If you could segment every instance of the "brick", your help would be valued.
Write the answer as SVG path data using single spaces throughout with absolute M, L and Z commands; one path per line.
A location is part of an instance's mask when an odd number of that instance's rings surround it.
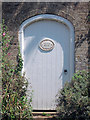
M 8 27 L 9 32 L 11 36 L 14 36 L 14 40 L 12 42 L 11 40 L 12 46 L 13 56 L 10 58 L 13 59 L 15 62 L 16 65 L 16 61 L 17 62 L 15 58 L 16 58 L 18 51 L 17 46 L 18 48 L 18 32 L 19 28 L 22 23 L 22 22 L 31 17 L 40 14 L 54 14 L 63 17 L 67 19 L 73 24 L 75 33 L 75 69 L 76 71 L 81 70 L 88 70 L 88 66 L 89 68 L 90 66 L 88 62 L 90 61 L 90 55 L 89 51 L 90 45 L 89 38 L 89 25 L 90 27 L 88 20 L 87 22 L 87 17 L 89 13 L 89 6 L 88 2 L 77 2 L 79 3 L 71 2 L 72 3 L 66 2 L 60 2 L 62 3 L 54 2 L 35 2 L 37 3 L 33 2 L 15 2 L 9 3 L 11 2 L 3 2 L 2 5 L 2 16 L 5 20 L 5 23 Z M 15 57 L 14 55 L 15 53 Z

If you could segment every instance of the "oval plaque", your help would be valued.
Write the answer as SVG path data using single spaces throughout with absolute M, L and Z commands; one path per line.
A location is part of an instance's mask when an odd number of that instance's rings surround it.
M 48 39 L 45 39 L 41 41 L 39 46 L 42 50 L 47 51 L 49 51 L 53 49 L 54 47 L 54 42 L 52 40 Z

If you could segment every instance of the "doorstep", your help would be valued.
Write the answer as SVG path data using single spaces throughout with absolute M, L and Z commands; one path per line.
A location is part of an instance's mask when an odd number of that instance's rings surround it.
M 58 117 L 58 113 L 56 112 L 35 112 L 31 113 L 33 114 L 33 120 L 58 120 L 57 117 Z

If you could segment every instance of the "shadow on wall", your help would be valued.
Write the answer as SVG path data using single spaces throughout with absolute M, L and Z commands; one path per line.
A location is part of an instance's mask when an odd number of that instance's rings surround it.
M 66 6 L 70 4 L 71 3 L 66 2 L 68 3 L 63 2 L 59 4 L 56 2 L 49 2 L 51 3 L 47 2 L 30 2 L 32 3 L 28 2 L 12 2 L 14 3 L 8 2 L 4 2 L 2 5 L 2 11 L 3 15 L 1 16 L 5 19 L 5 23 L 10 26 L 7 26 L 11 29 L 9 30 L 13 30 L 13 26 L 15 30 L 15 27 L 19 27 L 22 22 L 31 17 L 35 15 L 46 13 L 51 14 L 57 14 L 59 10 L 61 10 L 66 7 Z
M 89 72 L 90 70 L 90 30 L 89 28 L 88 39 L 88 58 L 89 68 Z
M 89 27 L 89 32 L 88 32 L 88 63 L 89 63 L 89 71 L 90 71 L 90 27 Z M 89 13 L 88 13 L 87 19 L 88 19 L 88 23 L 89 25 L 88 26 L 90 26 L 90 9 L 89 9 Z M 89 6 L 90 6 L 90 2 L 89 2 Z M 90 7 L 89 8 L 90 8 Z
M 88 59 L 88 69 L 90 72 L 90 27 L 89 29 L 90 23 L 90 12 L 89 10 L 87 17 L 88 31 L 88 33 L 86 34 L 79 34 L 81 35 L 77 36 L 78 38 L 75 44 L 76 51 L 79 47 L 80 49 L 80 45 L 81 47 L 82 45 L 86 40 L 88 44 L 88 50 L 86 54 L 86 58 Z M 89 4 L 90 4 L 90 3 L 89 2 Z

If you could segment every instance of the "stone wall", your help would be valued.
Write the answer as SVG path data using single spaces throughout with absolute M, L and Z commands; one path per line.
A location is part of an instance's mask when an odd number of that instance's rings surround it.
M 5 23 L 8 27 L 9 32 L 11 36 L 15 36 L 14 37 L 13 41 L 11 41 L 11 59 L 13 59 L 15 63 L 16 64 L 17 64 L 17 60 L 18 46 L 18 34 L 19 28 L 22 23 L 22 22 L 31 17 L 36 15 L 43 14 L 52 14 L 57 15 L 63 17 L 67 19 L 73 24 L 75 32 L 75 71 L 82 70 L 88 70 L 88 69 L 90 66 L 90 53 L 89 55 L 90 50 L 89 27 L 88 14 L 89 16 L 89 2 L 75 2 L 71 3 L 67 2 L 49 2 L 36 2 L 38 3 L 32 2 L 15 2 L 9 3 L 11 2 L 3 2 L 2 7 L 2 16 L 5 21 Z

